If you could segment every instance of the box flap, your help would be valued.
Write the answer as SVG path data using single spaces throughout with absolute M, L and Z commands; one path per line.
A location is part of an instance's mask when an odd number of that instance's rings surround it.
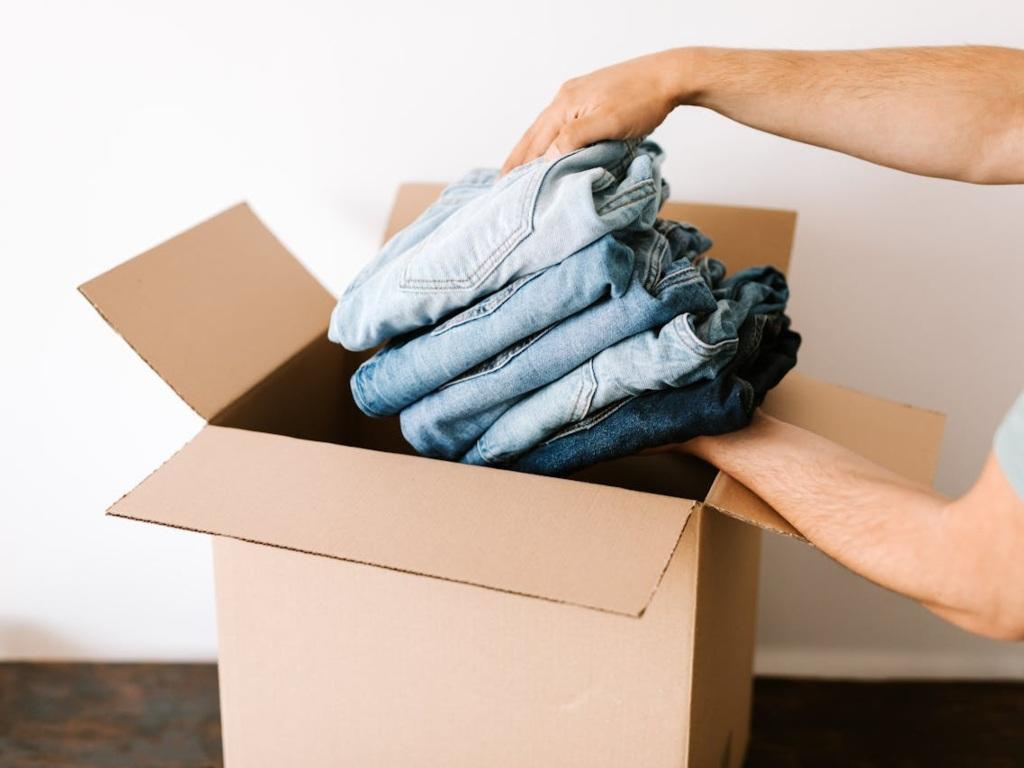
M 847 388 L 827 383 L 793 372 L 768 395 L 763 410 L 773 416 L 826 437 L 911 480 L 930 485 L 936 468 L 945 418 L 942 414 L 867 395 Z M 800 537 L 799 533 L 773 509 L 739 482 L 724 474 L 720 474 L 708 494 L 706 503 L 725 513 L 758 526 L 788 535 Z
M 715 244 L 709 254 L 724 262 L 731 272 L 758 265 L 772 265 L 784 273 L 788 269 L 796 222 L 796 212 L 784 210 L 668 201 L 662 208 L 660 214 L 663 218 L 689 222 L 697 226 L 710 236 Z M 437 183 L 405 183 L 400 186 L 385 230 L 385 239 L 389 238 L 412 221 L 441 194 L 444 185 Z
M 209 420 L 325 330 L 334 299 L 277 240 L 246 204 L 240 204 L 82 285 L 80 289 L 103 317 L 194 410 Z
M 208 425 L 190 443 L 108 511 L 114 515 L 409 572 L 633 616 L 640 616 L 654 593 L 693 508 L 694 502 L 614 488 Z
M 796 224 L 797 212 L 787 210 L 667 201 L 659 212 L 662 218 L 693 223 L 713 240 L 713 247 L 707 254 L 723 262 L 731 273 L 753 266 L 771 265 L 784 273 L 788 271 Z

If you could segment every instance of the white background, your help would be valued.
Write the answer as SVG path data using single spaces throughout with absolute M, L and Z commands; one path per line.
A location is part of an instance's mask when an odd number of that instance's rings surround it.
M 472 166 L 497 164 L 563 79 L 623 58 L 679 44 L 814 48 L 936 43 L 992 43 L 1024 47 L 1024 5 L 1015 0 L 826 3 L 803 0 L 767 2 L 438 2 L 428 3 L 85 2 L 5 3 L 0 20 L 0 240 L 4 280 L 0 314 L 3 374 L 0 378 L 0 658 L 209 659 L 216 655 L 209 544 L 205 538 L 101 516 L 103 510 L 196 432 L 202 424 L 74 292 L 79 283 L 241 199 L 247 199 L 297 256 L 335 293 L 373 253 L 394 191 L 401 180 L 445 180 Z M 806 373 L 949 414 L 937 485 L 951 495 L 966 490 L 982 464 L 994 427 L 1024 382 L 1023 188 L 983 188 L 904 175 L 755 132 L 700 110 L 675 113 L 655 136 L 668 151 L 666 174 L 678 199 L 784 207 L 800 211 L 794 266 L 792 316 L 805 337 L 801 366 Z M 855 675 L 1024 675 L 1023 647 L 975 639 L 831 563 L 806 546 L 766 536 L 758 661 L 761 671 Z

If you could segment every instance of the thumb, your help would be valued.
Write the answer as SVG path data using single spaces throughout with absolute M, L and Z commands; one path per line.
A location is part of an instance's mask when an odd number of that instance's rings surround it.
M 613 138 L 604 119 L 599 114 L 592 114 L 572 119 L 564 124 L 550 145 L 545 153 L 545 158 L 551 160 L 604 139 Z

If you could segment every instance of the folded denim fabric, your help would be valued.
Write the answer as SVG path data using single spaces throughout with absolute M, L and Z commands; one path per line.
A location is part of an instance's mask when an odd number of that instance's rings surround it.
M 739 332 L 748 315 L 779 311 L 788 297 L 788 289 L 782 274 L 770 267 L 742 271 L 712 290 L 720 298 L 714 312 L 702 318 L 685 312 L 660 328 L 639 333 L 607 348 L 568 374 L 533 392 L 504 412 L 487 430 L 462 459 L 463 463 L 499 466 L 528 451 L 563 428 L 621 400 L 647 392 L 682 387 L 702 379 L 712 379 L 734 358 L 739 342 Z M 723 271 L 718 262 L 698 267 L 706 279 L 722 280 Z
M 389 339 L 437 322 L 524 276 L 551 266 L 610 232 L 650 228 L 669 190 L 659 174 L 663 151 L 653 142 L 609 141 L 584 148 L 553 161 L 538 159 L 499 178 L 496 170 L 476 170 L 454 184 L 417 221 L 390 240 L 375 259 L 363 269 L 346 290 L 332 313 L 328 337 L 352 350 L 369 349 Z
M 528 393 L 559 378 L 623 338 L 663 325 L 681 313 L 707 314 L 717 307 L 711 289 L 691 261 L 711 242 L 691 226 L 660 220 L 654 228 L 616 235 L 634 249 L 635 264 L 629 287 L 620 297 L 603 300 L 519 342 L 400 412 L 402 432 L 408 442 L 423 455 L 453 459 L 461 458 L 498 417 Z
M 507 469 L 553 476 L 565 476 L 596 463 L 633 454 L 645 448 L 685 441 L 697 436 L 722 434 L 745 427 L 769 390 L 778 384 L 795 364 L 800 341 L 799 335 L 789 330 L 789 319 L 784 315 L 751 315 L 741 328 L 736 358 L 719 376 L 681 388 L 643 394 L 617 403 L 565 429 L 554 437 L 507 465 Z
M 746 308 L 746 312 L 751 315 L 768 314 L 780 314 L 784 312 L 789 298 L 789 289 L 784 275 L 772 266 L 758 266 L 745 269 L 726 277 L 723 263 L 713 259 L 703 259 L 698 264 L 698 269 L 712 288 L 713 294 L 718 301 L 734 302 Z M 709 322 L 719 322 L 713 315 Z M 728 316 L 723 316 L 719 319 L 723 320 Z M 716 333 L 709 330 L 709 335 Z
M 713 378 L 733 355 L 737 343 L 735 338 L 708 345 L 695 334 L 693 314 L 684 313 L 659 329 L 642 332 L 609 347 L 569 373 L 531 393 L 503 413 L 487 430 L 460 461 L 470 464 L 500 466 L 528 451 L 566 426 L 579 421 L 606 406 L 643 392 L 681 387 L 699 379 Z
M 393 415 L 474 366 L 490 358 L 519 341 L 603 299 L 620 297 L 628 286 L 634 267 L 634 251 L 608 234 L 554 266 L 521 278 L 445 322 L 429 330 L 394 340 L 360 366 L 351 379 L 350 384 L 355 402 L 362 411 L 372 416 Z

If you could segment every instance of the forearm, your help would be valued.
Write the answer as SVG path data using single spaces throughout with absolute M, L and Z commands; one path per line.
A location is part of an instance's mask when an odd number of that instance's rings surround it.
M 1019 520 L 994 514 L 982 515 L 958 502 L 951 502 L 927 488 L 912 483 L 842 447 L 812 433 L 759 414 L 749 428 L 736 433 L 691 441 L 684 448 L 712 463 L 758 493 L 822 551 L 873 582 L 914 598 L 945 618 L 975 632 L 1010 637 L 1019 631 L 1021 612 L 1016 588 L 1007 591 L 1007 564 L 1022 557 Z M 1016 564 L 1011 572 L 1024 580 L 1024 571 Z
M 893 168 L 920 174 L 983 183 L 1024 183 L 1024 50 L 988 47 L 951 47 L 819 52 L 692 48 L 666 52 L 668 68 L 677 74 L 674 93 L 676 103 L 707 107 L 744 124 L 791 139 L 829 148 Z

